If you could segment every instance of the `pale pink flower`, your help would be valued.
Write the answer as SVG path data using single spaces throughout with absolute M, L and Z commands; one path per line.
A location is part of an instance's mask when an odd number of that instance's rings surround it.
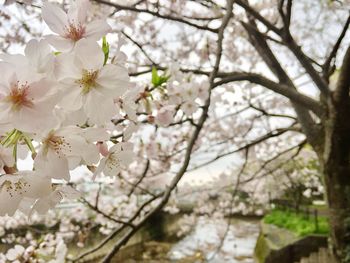
M 12 216 L 20 206 L 22 201 L 27 202 L 31 200 L 35 201 L 36 199 L 41 198 L 50 194 L 52 189 L 51 186 L 51 180 L 47 177 L 42 176 L 36 172 L 30 171 L 22 171 L 17 174 L 3 175 L 0 176 L 0 216 L 8 215 Z M 27 204 L 30 205 L 30 202 Z
M 62 54 L 58 56 L 57 61 L 56 75 L 60 83 L 62 84 L 63 96 L 60 106 L 67 111 L 76 111 L 82 108 L 89 122 L 89 123 L 101 125 L 107 122 L 117 114 L 117 107 L 114 102 L 114 98 L 118 98 L 131 86 L 126 68 L 119 65 L 108 64 L 104 66 L 104 55 L 100 46 L 96 43 L 83 40 L 75 45 L 74 54 Z
M 199 99 L 203 100 L 204 101 L 208 98 L 209 94 L 209 86 L 208 82 L 201 81 L 203 82 L 199 83 L 195 83 L 194 87 L 197 91 L 196 93 Z
M 53 77 L 54 61 L 55 57 L 51 48 L 45 40 L 38 41 L 33 39 L 27 43 L 24 51 L 24 55 L 18 54 L 15 55 L 11 54 L 1 54 L 0 57 L 3 61 L 8 63 L 17 69 L 21 69 L 25 71 L 26 69 L 30 69 L 30 74 L 33 79 L 33 73 L 35 73 L 38 78 L 45 77 Z
M 155 141 L 152 141 L 155 139 L 153 138 L 150 139 L 154 139 L 148 143 L 145 148 L 146 153 L 149 159 L 150 158 L 156 158 L 158 155 L 158 153 L 160 149 L 160 144 Z
M 105 157 L 109 154 L 108 147 L 106 143 L 104 142 L 98 142 L 97 145 L 97 147 L 101 155 Z
M 190 101 L 186 102 L 181 105 L 181 109 L 186 115 L 187 116 L 191 117 L 193 113 L 197 111 L 198 107 L 198 105 L 193 101 Z
M 8 260 L 12 262 L 20 260 L 23 255 L 25 251 L 25 248 L 23 246 L 19 245 L 15 245 L 14 248 L 9 249 L 6 254 L 7 261 Z
M 64 197 L 69 199 L 73 199 L 81 197 L 80 196 L 80 192 L 79 192 L 73 188 L 72 187 L 63 185 L 64 186 L 57 186 L 56 189 L 51 192 L 50 195 L 44 197 L 37 200 L 33 206 L 31 210 L 31 214 L 35 211 L 39 213 L 39 214 L 43 214 L 47 213 L 48 210 L 54 208 L 57 204 L 61 202 Z
M 106 157 L 102 158 L 94 174 L 94 178 L 98 175 L 103 172 L 105 175 L 113 177 L 117 176 L 122 170 L 123 169 L 127 168 L 129 164 L 133 161 L 135 155 L 133 151 L 133 147 L 132 143 L 125 142 L 121 142 L 113 146 L 109 149 L 109 153 Z
M 98 41 L 103 36 L 107 34 L 111 29 L 105 20 L 94 20 L 88 23 L 87 16 L 88 11 L 90 8 L 90 4 L 88 0 L 78 0 L 71 5 L 67 14 L 57 6 L 48 2 L 45 3 L 42 8 L 42 17 L 45 22 L 52 31 L 59 35 L 48 35 L 46 38 L 50 44 L 60 51 L 65 52 L 71 51 L 77 42 L 82 39 L 87 39 L 91 41 Z
M 8 63 L 4 62 L 0 62 L 0 71 L 2 75 L 0 79 L 0 124 L 10 124 L 12 128 L 31 133 L 36 132 L 42 132 L 51 128 L 56 124 L 56 120 L 53 114 L 53 109 L 57 101 L 56 90 L 57 85 L 55 82 L 45 78 L 37 79 L 31 76 L 29 71 L 16 72 L 16 70 Z
M 45 172 L 55 179 L 64 179 L 69 182 L 70 177 L 69 170 L 74 168 L 83 163 L 89 165 L 98 163 L 99 159 L 99 155 L 98 150 L 94 142 L 106 140 L 108 138 L 108 134 L 103 129 L 91 128 L 82 129 L 76 126 L 66 126 L 52 131 L 42 140 L 42 144 L 38 153 L 34 161 L 34 165 L 37 170 Z
M 173 105 L 167 105 L 159 109 L 155 118 L 155 120 L 156 124 L 161 125 L 159 126 L 165 127 L 169 126 L 173 121 L 175 112 L 175 106 Z

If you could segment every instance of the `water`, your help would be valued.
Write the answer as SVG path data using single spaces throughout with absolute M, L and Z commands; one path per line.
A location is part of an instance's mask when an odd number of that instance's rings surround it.
M 231 219 L 229 226 L 226 220 L 205 218 L 200 218 L 195 226 L 194 230 L 174 245 L 172 247 L 168 253 L 169 259 L 175 262 L 194 255 L 198 258 L 197 262 L 228 263 L 250 263 L 254 262 L 253 257 L 253 252 L 259 232 L 259 223 L 255 220 L 251 220 Z

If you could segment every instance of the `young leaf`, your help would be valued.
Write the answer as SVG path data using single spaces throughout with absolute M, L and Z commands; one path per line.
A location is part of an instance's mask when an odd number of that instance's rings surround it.
M 152 79 L 151 81 L 154 87 L 158 86 L 159 78 L 159 77 L 156 67 L 153 66 L 152 69 Z
M 162 84 L 167 82 L 170 77 L 170 75 L 166 75 L 166 73 L 165 73 L 162 75 L 158 75 L 158 71 L 157 71 L 156 67 L 152 67 L 152 83 L 154 87 L 158 87 L 162 85 Z
M 106 64 L 109 56 L 109 43 L 107 41 L 105 35 L 102 40 L 102 48 L 104 55 L 104 65 Z

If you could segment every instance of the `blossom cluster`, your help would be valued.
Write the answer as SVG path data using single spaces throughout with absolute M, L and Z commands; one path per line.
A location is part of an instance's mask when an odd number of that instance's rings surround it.
M 152 73 L 152 93 L 146 90 L 144 99 L 145 105 L 145 110 L 149 113 L 151 117 L 150 121 L 160 126 L 165 127 L 169 126 L 172 123 L 180 120 L 184 118 L 192 118 L 193 116 L 208 97 L 209 93 L 208 91 L 209 87 L 206 79 L 201 80 L 193 78 L 191 74 L 182 72 L 178 64 L 175 63 L 170 66 L 163 76 L 159 76 L 154 70 Z M 180 117 L 176 118 L 178 111 Z
M 16 263 L 23 262 L 35 262 L 42 263 L 46 262 L 51 263 L 64 263 L 67 251 L 67 247 L 62 238 L 57 238 L 52 234 L 47 234 L 40 242 L 30 239 L 30 245 L 26 247 L 18 244 L 8 250 L 6 254 L 0 253 L 0 262 L 12 262 Z M 33 258 L 37 258 L 37 260 L 33 260 Z
M 2 250 L 0 254 L 0 262 L 13 262 L 17 260 L 21 262 L 30 257 L 30 262 L 66 262 L 65 258 L 74 258 L 84 249 L 88 248 L 91 244 L 91 240 L 102 240 L 113 231 L 123 225 L 117 219 L 128 218 L 135 214 L 139 205 L 148 200 L 149 196 L 133 194 L 129 196 L 116 191 L 116 184 L 102 184 L 93 182 L 84 176 L 79 183 L 78 188 L 85 203 L 74 202 L 67 200 L 44 215 L 33 214 L 30 221 L 23 213 L 17 213 L 13 216 L 0 217 L 0 242 L 2 245 Z M 103 212 L 101 213 L 90 208 L 85 202 L 95 205 Z M 96 204 L 96 196 L 99 195 L 98 201 Z M 141 212 L 140 217 L 145 215 Z
M 133 114 L 134 97 L 127 95 L 133 92 L 134 87 L 130 81 L 125 63 L 125 54 L 118 49 L 116 58 L 109 63 L 109 45 L 104 36 L 112 30 L 105 20 L 91 20 L 88 15 L 90 4 L 87 0 L 78 0 L 71 4 L 67 13 L 54 4 L 46 2 L 42 8 L 42 18 L 53 33 L 40 40 L 30 40 L 25 47 L 24 54 L 0 54 L 0 70 L 2 74 L 0 81 L 0 133 L 1 137 L 0 156 L 0 168 L 2 172 L 0 179 L 0 216 L 13 214 L 19 210 L 30 216 L 33 212 L 44 213 L 57 204 L 65 197 L 76 197 L 78 192 L 61 183 L 70 182 L 70 172 L 82 164 L 95 171 L 95 176 L 102 172 L 115 176 L 124 167 L 132 161 L 132 144 L 126 141 L 130 138 L 130 129 L 116 140 L 111 140 L 116 132 L 113 122 Z M 32 170 L 19 170 L 17 163 L 18 159 L 31 154 Z M 102 46 L 98 43 L 102 38 Z
M 42 19 L 54 34 L 47 35 L 41 40 L 32 40 L 27 43 L 23 55 L 19 54 L 14 55 L 4 54 L 0 56 L 0 67 L 4 75 L 0 82 L 0 107 L 2 111 L 0 122 L 1 143 L 0 148 L 0 169 L 4 171 L 0 179 L 0 198 L 5 201 L 0 206 L 0 215 L 13 215 L 17 209 L 30 216 L 35 212 L 43 214 L 60 202 L 64 197 L 75 198 L 79 193 L 61 183 L 70 181 L 70 174 L 73 169 L 83 165 L 94 171 L 93 180 L 99 174 L 115 177 L 135 159 L 133 144 L 129 141 L 142 122 L 163 127 L 167 127 L 174 123 L 180 124 L 195 118 L 197 112 L 208 96 L 208 87 L 206 79 L 196 79 L 191 74 L 182 72 L 176 63 L 161 75 L 153 68 L 151 85 L 141 81 L 136 86 L 130 80 L 126 66 L 126 56 L 121 50 L 123 42 L 119 36 L 114 55 L 110 60 L 109 47 L 105 36 L 112 30 L 105 20 L 91 20 L 87 13 L 90 8 L 89 0 L 78 0 L 70 5 L 67 13 L 54 4 L 45 3 L 42 9 Z M 145 157 L 151 159 L 157 158 L 161 151 L 155 140 L 149 137 L 149 143 L 142 139 L 140 150 L 145 145 Z M 33 164 L 33 170 L 17 170 L 17 160 L 31 153 Z M 169 168 L 164 159 L 158 159 L 162 172 Z

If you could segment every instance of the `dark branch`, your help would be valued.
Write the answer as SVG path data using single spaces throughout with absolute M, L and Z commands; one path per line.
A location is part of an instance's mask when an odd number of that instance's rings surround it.
M 229 77 L 223 78 L 222 80 L 215 82 L 215 86 L 223 85 L 223 84 L 235 81 L 248 81 L 252 83 L 258 84 L 262 86 L 288 98 L 293 102 L 298 104 L 308 109 L 313 111 L 317 115 L 321 116 L 325 113 L 322 108 L 318 102 L 311 98 L 300 93 L 291 87 L 284 84 L 280 84 L 268 79 L 261 75 L 253 73 L 247 73 L 241 72 L 243 73 L 239 73 L 233 74 Z
M 278 35 L 280 35 L 281 31 L 281 30 L 274 25 L 263 17 L 263 16 L 248 4 L 247 1 L 243 0 L 237 0 L 234 2 L 246 10 L 249 14 L 255 18 L 263 24 L 270 30 L 277 34 Z
M 196 28 L 202 30 L 211 31 L 209 32 L 217 33 L 218 29 L 209 28 L 209 27 L 193 23 L 189 21 L 183 19 L 179 17 L 175 17 L 171 15 L 164 15 L 157 12 L 146 9 L 137 8 L 133 6 L 122 5 L 117 3 L 115 3 L 105 0 L 94 0 L 95 2 L 106 5 L 114 7 L 120 10 L 126 10 L 138 13 L 145 13 L 164 19 L 179 22 Z
M 145 56 L 152 64 L 157 65 L 154 61 L 144 49 L 142 45 L 122 30 L 121 33 L 135 45 L 136 45 Z
M 345 36 L 350 24 L 350 13 L 341 33 L 338 38 L 333 48 L 325 62 L 322 67 L 324 76 L 328 81 L 328 79 L 333 72 L 335 68 L 333 67 L 332 67 L 331 63 L 334 62 L 335 59 L 341 43 Z
M 350 46 L 349 46 L 344 57 L 342 66 L 340 72 L 337 84 L 336 89 L 334 92 L 334 101 L 338 103 L 343 101 L 347 103 L 348 104 L 349 97 L 350 79 Z

